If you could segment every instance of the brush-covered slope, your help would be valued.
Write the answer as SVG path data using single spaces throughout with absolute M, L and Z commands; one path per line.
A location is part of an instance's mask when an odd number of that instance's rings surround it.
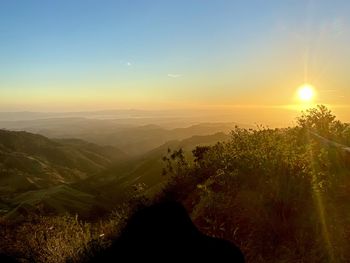
M 78 183 L 76 186 L 83 191 L 89 192 L 95 195 L 102 195 L 111 200 L 121 200 L 124 198 L 128 197 L 128 194 L 134 194 L 135 187 L 133 186 L 140 184 L 144 186 L 148 194 L 153 195 L 153 193 L 158 192 L 169 178 L 162 175 L 162 171 L 164 164 L 161 158 L 166 155 L 168 148 L 175 149 L 182 148 L 189 157 L 192 151 L 196 146 L 205 145 L 212 145 L 218 142 L 227 140 L 229 136 L 223 133 L 217 133 L 217 134 L 202 136 L 196 136 L 180 141 L 176 140 L 168 142 L 138 158 L 131 159 L 126 162 L 120 163 L 113 166 L 99 174 L 91 177 Z
M 39 189 L 64 183 L 71 183 L 81 179 L 100 172 L 117 160 L 121 160 L 126 156 L 119 150 L 112 147 L 105 147 L 99 146 L 79 140 L 52 140 L 43 136 L 20 131 L 20 132 L 0 130 L 0 193 L 3 194 L 17 193 L 29 190 Z
M 107 208 L 92 195 L 79 191 L 66 185 L 58 185 L 46 189 L 26 192 L 17 196 L 11 200 L 11 205 L 12 209 L 6 214 L 5 218 L 11 220 L 20 220 L 25 217 L 32 214 L 34 215 L 43 214 L 47 215 L 49 214 L 60 215 L 68 213 L 73 214 L 77 214 L 81 217 L 86 218 L 90 218 L 94 216 L 98 216 L 107 211 Z

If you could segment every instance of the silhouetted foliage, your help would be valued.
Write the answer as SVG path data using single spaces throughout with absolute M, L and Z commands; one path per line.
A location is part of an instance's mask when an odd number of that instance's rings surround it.
M 200 162 L 204 160 L 205 153 L 209 151 L 210 147 L 208 146 L 197 146 L 192 152 L 192 153 L 194 157 L 194 162 L 198 164 L 200 164 Z
M 126 262 L 137 262 L 141 261 L 148 262 L 229 262 L 244 262 L 244 258 L 240 250 L 231 243 L 221 239 L 206 236 L 199 232 L 193 224 L 185 209 L 179 203 L 171 202 L 165 202 L 146 207 L 139 210 L 131 217 L 118 239 L 114 242 L 110 248 L 102 251 L 88 262 L 115 262 L 119 261 Z
M 345 201 L 350 202 L 350 168 L 340 149 L 336 147 L 330 147 L 315 136 L 310 136 L 310 132 L 343 143 L 348 126 L 338 121 L 326 107 L 320 106 L 309 110 L 298 119 L 298 126 L 293 128 L 275 129 L 260 127 L 256 129 L 242 129 L 238 127 L 231 132 L 231 141 L 204 148 L 198 148 L 193 151 L 195 165 L 186 165 L 183 169 L 177 168 L 178 173 L 174 175 L 163 194 L 163 198 L 173 198 L 183 202 L 192 213 L 192 217 L 201 230 L 210 235 L 224 238 L 233 241 L 241 247 L 249 262 L 333 262 L 345 262 L 350 255 L 347 249 L 350 237 L 346 232 L 350 223 L 350 215 L 344 207 Z

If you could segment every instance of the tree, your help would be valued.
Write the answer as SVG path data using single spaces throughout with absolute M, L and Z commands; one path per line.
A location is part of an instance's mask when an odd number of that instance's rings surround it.
M 195 159 L 194 158 L 194 162 L 199 164 L 204 158 L 205 154 L 210 150 L 210 147 L 208 146 L 197 146 L 193 151 L 192 149 L 192 153 Z
M 337 119 L 336 121 L 336 116 L 332 114 L 331 110 L 329 110 L 326 106 L 322 105 L 317 105 L 317 107 L 309 109 L 302 113 L 301 117 L 297 118 L 298 125 L 303 128 L 317 133 L 322 136 L 329 138 L 340 133 L 343 127 L 341 123 Z
M 174 175 L 178 175 L 182 174 L 182 172 L 188 165 L 188 164 L 185 158 L 183 149 L 181 148 L 177 150 L 172 151 L 170 148 L 168 148 L 167 155 L 162 157 L 162 159 L 166 166 L 163 170 L 163 175 L 170 174 Z

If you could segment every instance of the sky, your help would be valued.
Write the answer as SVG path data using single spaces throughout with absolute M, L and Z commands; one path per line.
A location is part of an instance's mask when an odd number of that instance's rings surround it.
M 0 0 L 0 111 L 67 111 L 134 108 L 139 109 L 244 109 L 248 108 L 299 109 L 301 103 L 295 96 L 297 88 L 304 83 L 312 83 L 316 92 L 314 103 L 325 104 L 339 112 L 343 117 L 350 116 L 348 107 L 350 96 L 350 1 L 264 0 L 239 1 L 223 0 L 127 0 L 123 1 L 93 0 L 25 0 Z

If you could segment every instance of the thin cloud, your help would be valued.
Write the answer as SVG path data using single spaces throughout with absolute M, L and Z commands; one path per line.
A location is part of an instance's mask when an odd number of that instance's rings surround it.
M 132 67 L 132 63 L 130 62 L 126 62 L 126 66 L 130 67 L 131 65 Z
M 168 77 L 173 78 L 178 78 L 183 76 L 180 74 L 167 74 Z
M 325 90 L 321 90 L 318 92 L 326 93 L 330 93 L 337 92 L 337 90 L 333 89 L 329 89 Z

